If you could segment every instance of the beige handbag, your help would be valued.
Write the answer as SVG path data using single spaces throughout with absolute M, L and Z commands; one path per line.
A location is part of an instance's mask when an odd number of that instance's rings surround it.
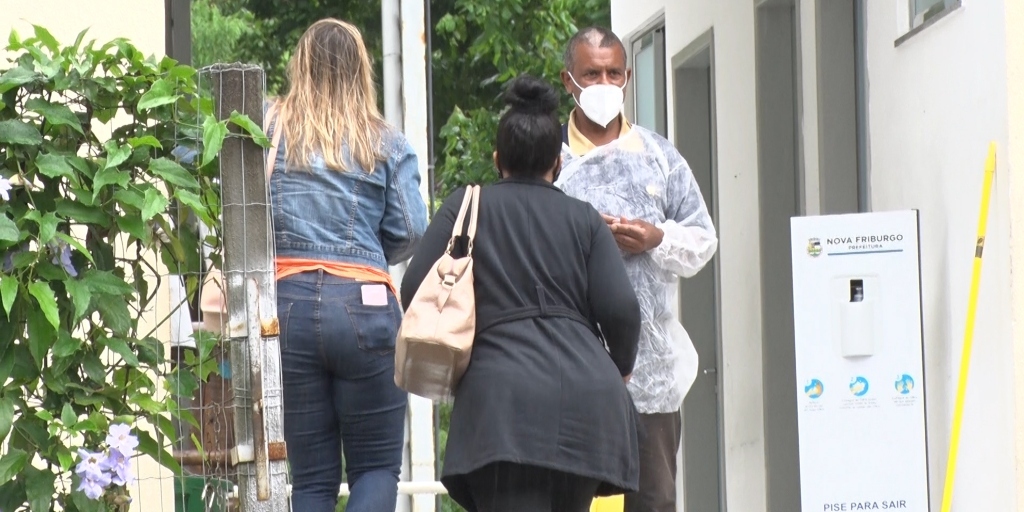
M 395 382 L 401 388 L 411 393 L 433 400 L 442 400 L 451 396 L 468 367 L 476 330 L 476 313 L 472 253 L 478 218 L 480 186 L 468 186 L 445 253 L 436 262 L 423 280 L 404 315 L 397 339 L 396 349 Z M 462 233 L 469 212 L 468 243 L 465 256 L 456 258 L 451 255 L 457 238 Z

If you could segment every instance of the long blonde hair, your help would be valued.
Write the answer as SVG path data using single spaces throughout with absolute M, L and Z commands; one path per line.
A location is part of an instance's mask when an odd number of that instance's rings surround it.
M 275 106 L 282 123 L 274 123 L 280 127 L 287 142 L 285 156 L 288 167 L 308 169 L 314 155 L 320 154 L 328 168 L 346 172 L 346 155 L 369 173 L 385 158 L 383 139 L 386 124 L 378 109 L 371 61 L 358 28 L 347 22 L 327 17 L 311 25 L 301 37 L 288 66 L 289 91 Z

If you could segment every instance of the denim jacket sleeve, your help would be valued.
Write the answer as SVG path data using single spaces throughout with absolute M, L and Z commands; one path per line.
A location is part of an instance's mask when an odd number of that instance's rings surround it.
M 413 253 L 427 226 L 427 212 L 425 203 L 420 192 L 420 175 L 417 156 L 408 141 L 398 133 L 395 138 L 394 151 L 386 163 L 387 180 L 385 209 L 380 227 L 381 244 L 388 264 L 393 265 L 408 259 Z

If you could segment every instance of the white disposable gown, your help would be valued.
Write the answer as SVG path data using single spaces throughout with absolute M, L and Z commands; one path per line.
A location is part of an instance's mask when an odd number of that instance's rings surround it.
M 656 133 L 635 125 L 627 133 L 611 143 L 592 150 L 584 156 L 574 156 L 567 145 L 563 145 L 561 174 L 555 184 L 571 196 L 587 201 L 603 214 L 650 222 L 664 231 L 663 241 L 657 248 L 640 255 L 623 254 L 626 268 L 640 303 L 643 323 L 636 364 L 628 386 L 640 414 L 677 412 L 697 373 L 697 354 L 689 336 L 679 321 L 674 300 L 678 277 L 691 277 L 704 267 L 717 249 L 717 235 L 698 186 L 686 161 L 668 141 Z

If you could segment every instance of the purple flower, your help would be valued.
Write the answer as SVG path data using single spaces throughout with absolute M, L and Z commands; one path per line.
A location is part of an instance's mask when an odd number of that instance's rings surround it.
M 84 480 L 93 480 L 102 483 L 105 479 L 104 487 L 110 483 L 110 476 L 106 473 L 111 467 L 108 459 L 104 454 L 100 453 L 90 452 L 83 449 L 78 450 L 80 460 L 74 472 Z
M 103 495 L 105 486 L 101 481 L 94 480 L 87 478 L 82 478 L 79 486 L 77 490 L 82 491 L 89 499 L 96 500 L 100 498 Z M 107 476 L 108 486 L 109 484 L 109 476 Z
M 7 178 L 0 176 L 0 196 L 5 202 L 10 200 L 9 192 L 12 188 L 12 186 Z
M 135 449 L 139 444 L 137 437 L 131 434 L 131 427 L 125 424 L 113 424 L 110 428 L 106 441 L 111 450 L 115 450 L 125 457 L 132 457 L 135 453 Z
M 50 249 L 53 254 L 51 261 L 54 265 L 60 266 L 72 277 L 77 277 L 78 273 L 71 260 L 71 253 L 69 245 L 64 243 L 60 243 L 56 244 L 51 244 Z
M 110 449 L 108 462 L 111 467 L 111 481 L 114 485 L 121 486 L 131 485 L 134 480 L 132 473 L 132 466 L 131 459 L 115 449 Z
M 28 250 L 28 244 L 23 242 L 22 244 L 17 247 L 10 248 L 4 255 L 2 266 L 2 271 L 6 273 L 10 272 L 14 266 L 13 257 L 20 253 Z

